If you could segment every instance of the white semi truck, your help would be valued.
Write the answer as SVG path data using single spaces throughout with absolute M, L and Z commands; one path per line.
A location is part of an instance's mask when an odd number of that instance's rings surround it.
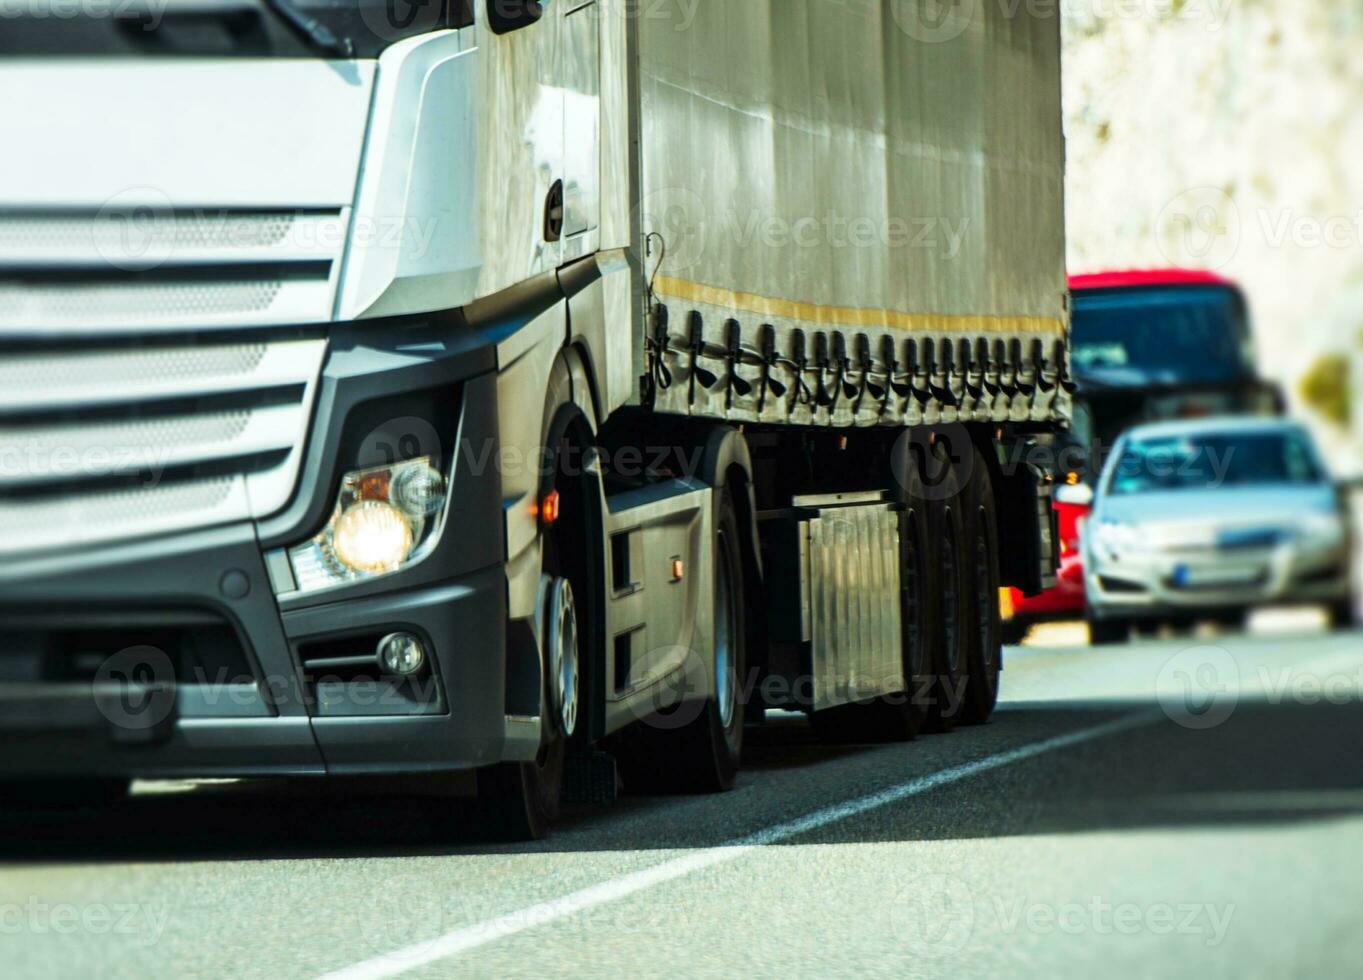
M 989 718 L 1001 670 L 997 590 L 1049 586 L 1055 565 L 1048 480 L 1028 451 L 1067 425 L 1069 405 L 1058 22 L 1028 5 L 872 0 L 122 0 L 96 6 L 36 1 L 7 11 L 0 38 L 0 773 L 15 794 L 125 788 L 132 777 L 402 775 L 476 791 L 507 835 L 545 834 L 563 798 L 630 788 L 718 792 L 734 784 L 746 728 L 772 709 L 803 710 L 828 740 L 900 739 Z

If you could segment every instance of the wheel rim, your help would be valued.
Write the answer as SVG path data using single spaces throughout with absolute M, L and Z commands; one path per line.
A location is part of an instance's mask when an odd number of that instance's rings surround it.
M 733 629 L 734 611 L 727 539 L 721 534 L 717 558 L 715 609 L 715 688 L 721 724 L 726 729 L 730 727 L 736 710 L 736 686 L 733 675 Z
M 942 534 L 941 562 L 943 581 L 941 596 L 942 630 L 950 661 L 950 667 L 956 671 L 960 670 L 959 618 L 960 608 L 959 569 L 957 559 L 955 530 L 949 513 Z
M 558 579 L 555 583 L 552 603 L 550 649 L 550 674 L 554 697 L 554 707 L 562 734 L 571 737 L 575 731 L 578 707 L 578 634 L 575 606 L 571 585 L 567 579 Z
M 976 538 L 974 567 L 979 638 L 983 662 L 986 668 L 992 668 L 995 656 L 992 641 L 992 618 L 991 601 L 997 604 L 997 598 L 992 587 L 990 571 L 990 555 L 988 535 L 985 529 L 985 513 L 982 509 L 978 515 L 979 531 Z

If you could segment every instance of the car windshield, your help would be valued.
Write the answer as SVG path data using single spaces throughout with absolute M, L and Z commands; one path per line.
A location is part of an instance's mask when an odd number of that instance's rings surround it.
M 1081 380 L 1120 386 L 1232 382 L 1255 373 L 1243 307 L 1233 290 L 1218 286 L 1186 286 L 1075 292 L 1072 331 L 1072 364 Z
M 1301 432 L 1283 431 L 1160 437 L 1134 440 L 1127 445 L 1113 471 L 1107 491 L 1115 496 L 1145 493 L 1272 485 L 1308 485 L 1322 483 L 1324 476 L 1308 439 Z

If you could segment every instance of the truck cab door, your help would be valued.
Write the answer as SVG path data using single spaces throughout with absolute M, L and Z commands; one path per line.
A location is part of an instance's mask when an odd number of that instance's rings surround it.
M 563 18 L 559 64 L 563 103 L 562 175 L 563 203 L 563 261 L 570 261 L 595 250 L 600 211 L 599 164 L 600 128 L 600 34 L 601 0 L 568 0 L 560 4 Z

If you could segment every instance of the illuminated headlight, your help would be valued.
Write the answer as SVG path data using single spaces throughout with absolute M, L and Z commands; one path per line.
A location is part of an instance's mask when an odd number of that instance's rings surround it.
M 305 592 L 397 571 L 425 556 L 436 543 L 447 497 L 446 481 L 427 456 L 385 466 L 345 473 L 328 526 L 310 541 L 287 550 L 297 589 Z
M 349 570 L 377 574 L 395 570 L 405 562 L 411 553 L 413 542 L 412 526 L 402 511 L 389 503 L 377 500 L 362 500 L 339 513 L 329 528 L 330 533 L 324 547 L 334 560 Z

